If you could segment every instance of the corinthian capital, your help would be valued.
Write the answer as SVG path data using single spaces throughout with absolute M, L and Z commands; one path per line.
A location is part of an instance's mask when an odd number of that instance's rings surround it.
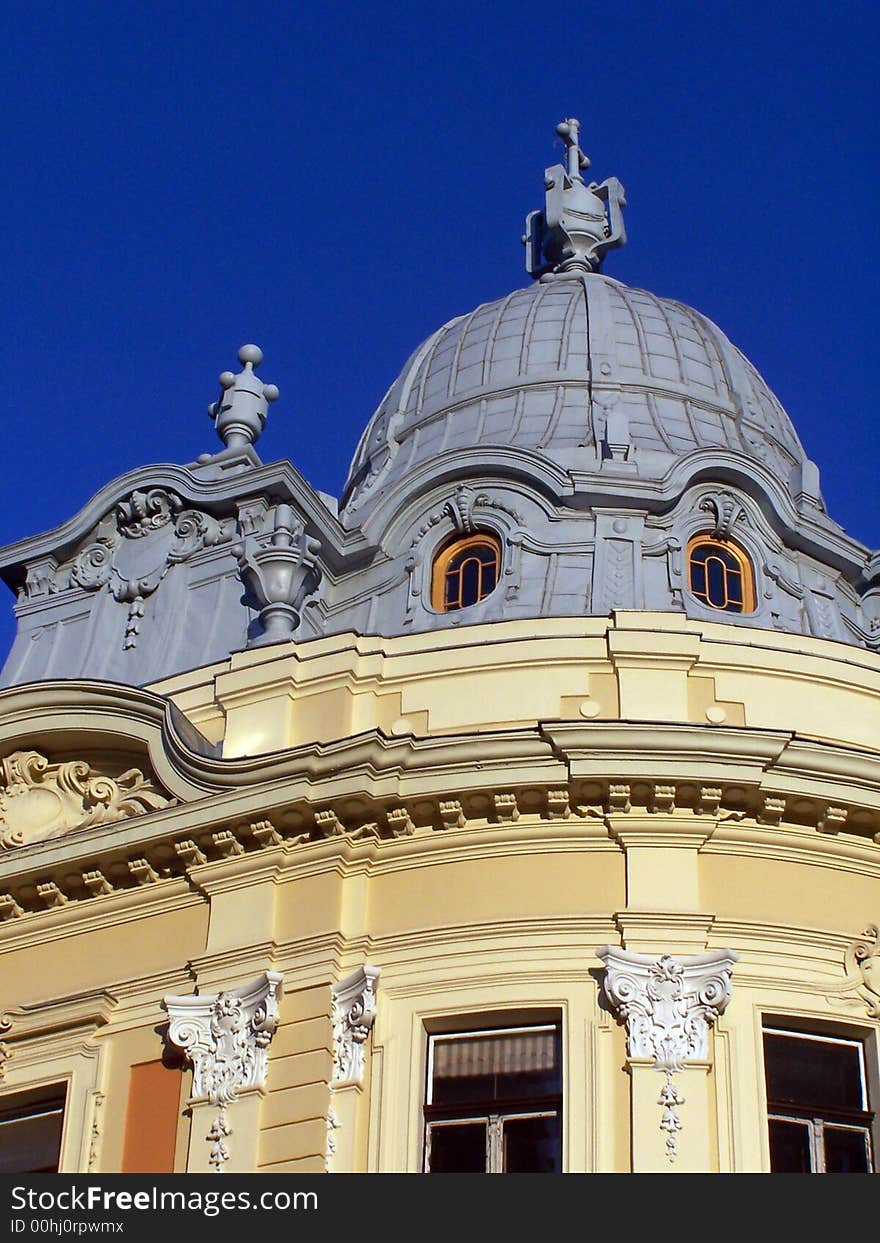
M 609 1004 L 626 1024 L 629 1058 L 652 1058 L 658 1071 L 679 1071 L 687 1061 L 705 1061 L 708 1057 L 708 1030 L 717 1017 L 724 1012 L 731 998 L 731 971 L 739 956 L 729 949 L 680 958 L 664 955 L 657 957 L 606 946 L 595 951 L 606 967 L 604 987 Z
M 171 1042 L 182 1049 L 193 1068 L 193 1097 L 209 1099 L 212 1104 L 223 1106 L 231 1102 L 242 1088 L 265 1085 L 268 1048 L 278 1024 L 278 1005 L 282 992 L 283 977 L 279 972 L 266 972 L 245 987 L 219 993 L 187 996 L 167 995 L 162 1003 L 170 1018 L 168 1035 Z
M 365 1045 L 376 1017 L 376 991 L 380 968 L 367 964 L 332 987 L 333 1013 L 333 1069 L 332 1082 L 334 1086 L 363 1082 L 364 1077 Z

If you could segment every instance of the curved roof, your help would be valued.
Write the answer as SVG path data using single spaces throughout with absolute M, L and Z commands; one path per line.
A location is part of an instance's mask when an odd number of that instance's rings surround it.
M 608 412 L 625 416 L 642 473 L 650 477 L 668 470 L 669 459 L 706 446 L 733 449 L 762 461 L 785 483 L 806 457 L 789 418 L 761 376 L 715 324 L 690 307 L 623 284 L 599 273 L 553 275 L 444 324 L 413 353 L 367 426 L 352 463 L 342 505 L 352 511 L 376 491 L 442 451 L 495 445 L 517 446 L 540 452 L 563 466 L 586 469 L 601 456 Z

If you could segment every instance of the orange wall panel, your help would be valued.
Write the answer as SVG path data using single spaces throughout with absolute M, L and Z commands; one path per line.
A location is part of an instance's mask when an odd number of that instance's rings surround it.
M 130 1076 L 122 1165 L 122 1173 L 173 1173 L 181 1091 L 182 1070 L 167 1068 L 160 1059 L 132 1066 Z

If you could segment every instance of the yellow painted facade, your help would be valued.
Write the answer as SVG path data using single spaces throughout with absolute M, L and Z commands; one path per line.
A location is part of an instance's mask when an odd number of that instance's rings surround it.
M 662 613 L 628 611 L 609 616 L 511 621 L 383 640 L 349 635 L 252 649 L 140 691 L 83 682 L 44 682 L 0 692 L 2 754 L 35 750 L 55 761 L 82 760 L 111 775 L 135 767 L 161 792 L 163 806 L 101 826 L 23 845 L 0 854 L 5 1069 L 0 1101 L 48 1084 L 68 1084 L 60 1169 L 121 1171 L 132 1067 L 166 1058 L 169 1074 L 183 1072 L 173 1170 L 209 1170 L 212 1101 L 191 1097 L 192 1069 L 166 1041 L 163 997 L 232 990 L 271 970 L 284 978 L 265 1084 L 244 1089 L 229 1105 L 228 1170 L 417 1172 L 423 1168 L 428 1042 L 433 1033 L 559 1022 L 563 1078 L 563 1168 L 567 1171 L 761 1171 L 770 1169 L 762 1023 L 861 1041 L 873 1107 L 877 1109 L 880 957 L 852 949 L 880 916 L 880 656 L 840 643 Z M 626 1026 L 605 995 L 599 949 L 609 945 L 649 956 L 735 952 L 730 1003 L 709 1025 L 706 1057 L 691 1057 L 676 1075 L 681 1097 L 675 1159 L 669 1159 L 659 1099 L 664 1080 L 650 1059 L 628 1053 Z M 356 1081 L 338 1082 L 333 988 L 367 964 L 377 967 L 375 1019 L 363 1042 L 363 1069 Z M 220 750 L 200 754 L 171 704 Z

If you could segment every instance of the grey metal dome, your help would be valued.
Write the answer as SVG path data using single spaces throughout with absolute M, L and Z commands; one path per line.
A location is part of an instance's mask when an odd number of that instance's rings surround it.
M 446 323 L 413 353 L 366 428 L 354 458 L 342 504 L 353 512 L 369 497 L 443 451 L 495 445 L 535 450 L 563 467 L 588 470 L 602 455 L 610 418 L 625 421 L 642 477 L 660 477 L 673 459 L 699 448 L 733 449 L 761 462 L 785 485 L 806 458 L 788 415 L 760 375 L 714 323 L 688 306 L 632 288 L 599 273 L 573 272 L 549 277 Z

